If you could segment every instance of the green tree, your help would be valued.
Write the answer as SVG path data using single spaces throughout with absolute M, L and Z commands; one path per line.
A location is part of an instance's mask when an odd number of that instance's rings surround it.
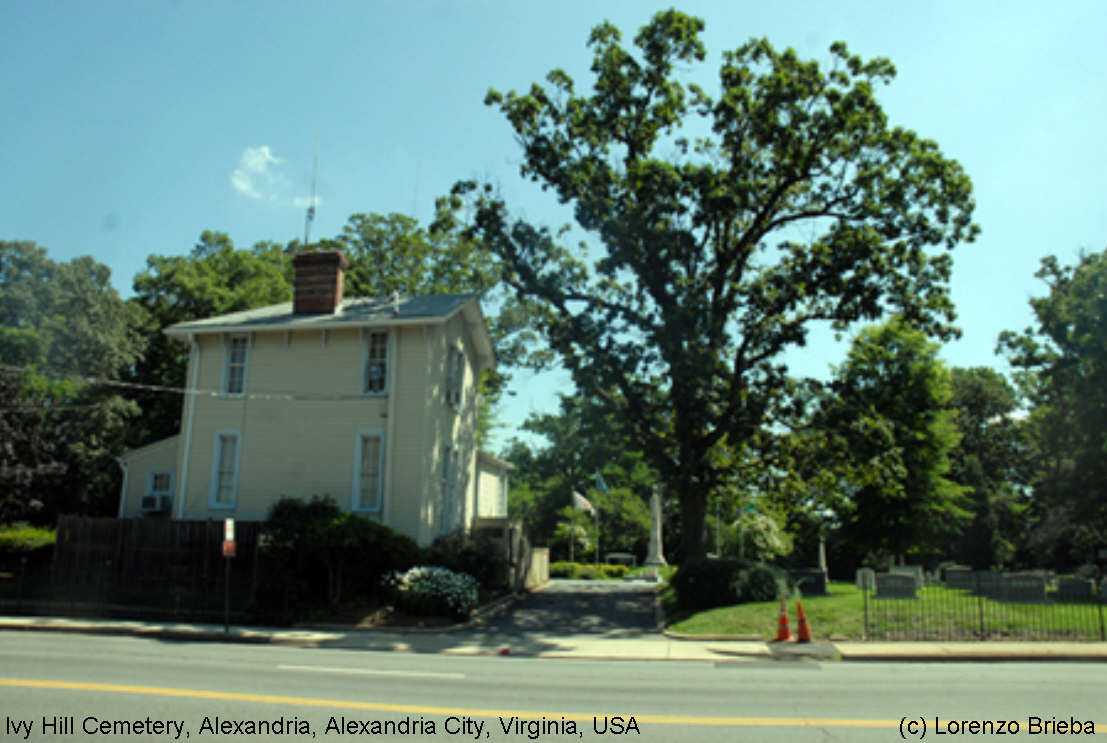
M 1031 481 L 1033 511 L 1038 520 L 1037 552 L 1065 563 L 1094 559 L 1096 550 L 1107 547 L 1107 406 L 1107 251 L 1082 255 L 1074 266 L 1062 266 L 1054 255 L 1044 258 L 1036 276 L 1047 283 L 1049 294 L 1029 301 L 1039 324 L 1020 333 L 1007 331 L 1000 335 L 999 348 L 1018 371 L 1016 377 L 1030 409 L 1028 428 L 1032 445 L 1027 457 L 1032 465 Z
M 971 520 L 966 488 L 950 480 L 950 454 L 960 439 L 949 404 L 952 396 L 950 373 L 938 357 L 939 344 L 927 342 L 925 335 L 895 317 L 881 325 L 864 329 L 855 339 L 844 364 L 837 369 L 832 385 L 834 396 L 826 399 L 816 419 L 820 426 L 836 434 L 826 463 L 850 462 L 841 481 L 845 496 L 832 501 L 840 525 L 835 538 L 852 546 L 858 553 L 902 558 L 908 555 L 930 558 L 946 553 L 951 542 Z
M 122 451 L 124 426 L 136 410 L 109 383 L 137 360 L 143 345 L 136 313 L 123 302 L 110 284 L 110 269 L 85 256 L 61 264 L 50 259 L 46 250 L 30 242 L 0 242 L 0 520 L 27 519 L 51 524 L 60 513 L 108 514 L 116 511 L 120 473 L 113 457 Z M 85 383 L 90 376 L 104 381 Z
M 739 450 L 773 418 L 789 383 L 779 358 L 787 348 L 804 345 L 809 326 L 819 320 L 841 330 L 891 309 L 928 334 L 950 337 L 953 308 L 947 291 L 951 257 L 932 249 L 973 239 L 971 182 L 957 163 L 942 156 L 936 144 L 906 129 L 890 127 L 873 90 L 892 79 L 895 69 L 887 59 L 862 60 L 835 42 L 830 70 L 757 39 L 723 55 L 717 96 L 681 80 L 681 73 L 705 59 L 701 21 L 671 9 L 657 14 L 636 36 L 637 55 L 620 45 L 620 31 L 605 22 L 591 31 L 593 90 L 579 94 L 567 72 L 555 70 L 524 94 L 489 91 L 485 102 L 503 111 L 524 151 L 521 173 L 572 206 L 577 226 L 601 244 L 590 263 L 560 245 L 550 230 L 513 219 L 491 186 L 457 183 L 448 204 L 456 210 L 472 209 L 471 232 L 503 261 L 505 281 L 527 302 L 539 328 L 585 395 L 608 395 L 610 403 L 634 431 L 649 464 L 665 482 L 668 497 L 680 502 L 682 557 L 689 560 L 704 554 L 703 524 L 709 496 L 726 474 L 712 454 L 723 445 Z M 675 133 L 685 123 L 712 134 L 690 140 Z
M 1023 457 L 1025 453 L 1020 423 L 1014 417 L 1018 400 L 1016 391 L 1000 373 L 986 367 L 952 369 L 952 394 L 950 404 L 955 411 L 954 422 L 962 437 L 959 445 L 951 451 L 949 479 L 971 489 L 973 520 L 959 538 L 954 556 L 957 560 L 981 569 L 1008 564 L 1014 559 L 1017 548 L 1025 542 L 1026 503 L 1018 488 L 1024 480 Z

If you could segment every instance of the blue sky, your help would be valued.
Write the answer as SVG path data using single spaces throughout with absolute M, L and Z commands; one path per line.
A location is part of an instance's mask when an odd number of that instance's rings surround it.
M 36 241 L 58 261 L 89 254 L 112 269 L 112 281 L 124 297 L 149 253 L 185 254 L 204 229 L 226 231 L 239 247 L 302 236 L 315 142 L 319 142 L 319 206 L 312 236 L 334 236 L 353 212 L 403 212 L 427 221 L 435 200 L 458 179 L 476 177 L 497 182 L 516 214 L 555 227 L 569 218 L 549 197 L 519 178 L 520 151 L 502 115 L 481 103 L 488 87 L 524 89 L 557 66 L 566 69 L 582 88 L 590 81 L 585 43 L 590 28 L 606 18 L 623 30 L 626 41 L 662 5 L 639 2 L 156 2 L 64 2 L 9 0 L 0 4 L 0 101 L 0 239 Z M 1033 275 L 1042 256 L 1053 253 L 1069 264 L 1079 251 L 1107 248 L 1107 153 L 1103 135 L 1107 112 L 1107 5 L 1101 2 L 752 3 L 684 2 L 676 7 L 705 19 L 709 62 L 691 73 L 713 93 L 720 54 L 756 35 L 824 62 L 831 42 L 844 39 L 856 54 L 891 58 L 899 77 L 878 94 L 891 120 L 938 142 L 945 154 L 959 160 L 974 181 L 981 237 L 956 249 L 952 289 L 964 337 L 943 350 L 950 364 L 1005 366 L 993 353 L 998 332 L 1031 324 L 1027 300 L 1045 291 Z M 519 375 L 502 417 L 506 439 L 530 412 L 556 410 L 553 390 L 566 389 L 563 375 Z M 844 346 L 820 334 L 786 359 L 796 373 L 821 376 L 844 355 Z

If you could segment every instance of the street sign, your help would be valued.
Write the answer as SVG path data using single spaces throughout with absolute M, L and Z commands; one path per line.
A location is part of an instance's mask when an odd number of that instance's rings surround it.
M 224 537 L 224 541 L 231 542 L 235 541 L 234 518 L 227 518 L 224 522 L 225 532 Z
M 222 548 L 222 553 L 225 558 L 235 557 L 236 543 L 233 541 L 224 541 Z

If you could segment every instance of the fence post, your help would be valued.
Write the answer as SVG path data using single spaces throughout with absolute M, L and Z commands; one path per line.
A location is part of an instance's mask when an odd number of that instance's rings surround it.
M 868 640 L 870 632 L 869 629 L 868 594 L 868 589 L 862 589 L 863 599 L 864 629 L 864 639 Z
M 983 614 L 984 596 L 978 596 L 979 636 L 980 641 L 985 639 L 984 626 L 984 618 Z
M 1105 628 L 1103 610 L 1103 599 L 1097 602 L 1100 634 L 1101 636 L 1101 641 L 1107 641 L 1107 632 L 1105 632 Z

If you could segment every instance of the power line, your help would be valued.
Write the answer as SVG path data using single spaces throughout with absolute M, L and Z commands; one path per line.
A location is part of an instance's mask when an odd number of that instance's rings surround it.
M 32 373 L 62 381 L 72 381 L 92 385 L 104 386 L 151 392 L 158 392 L 215 397 L 228 397 L 233 399 L 291 401 L 328 401 L 363 400 L 367 397 L 359 393 L 349 394 L 308 394 L 285 391 L 274 391 L 230 394 L 219 390 L 199 388 L 175 387 L 114 380 L 101 377 L 75 374 L 49 369 L 39 369 L 0 364 L 0 370 L 19 374 Z

